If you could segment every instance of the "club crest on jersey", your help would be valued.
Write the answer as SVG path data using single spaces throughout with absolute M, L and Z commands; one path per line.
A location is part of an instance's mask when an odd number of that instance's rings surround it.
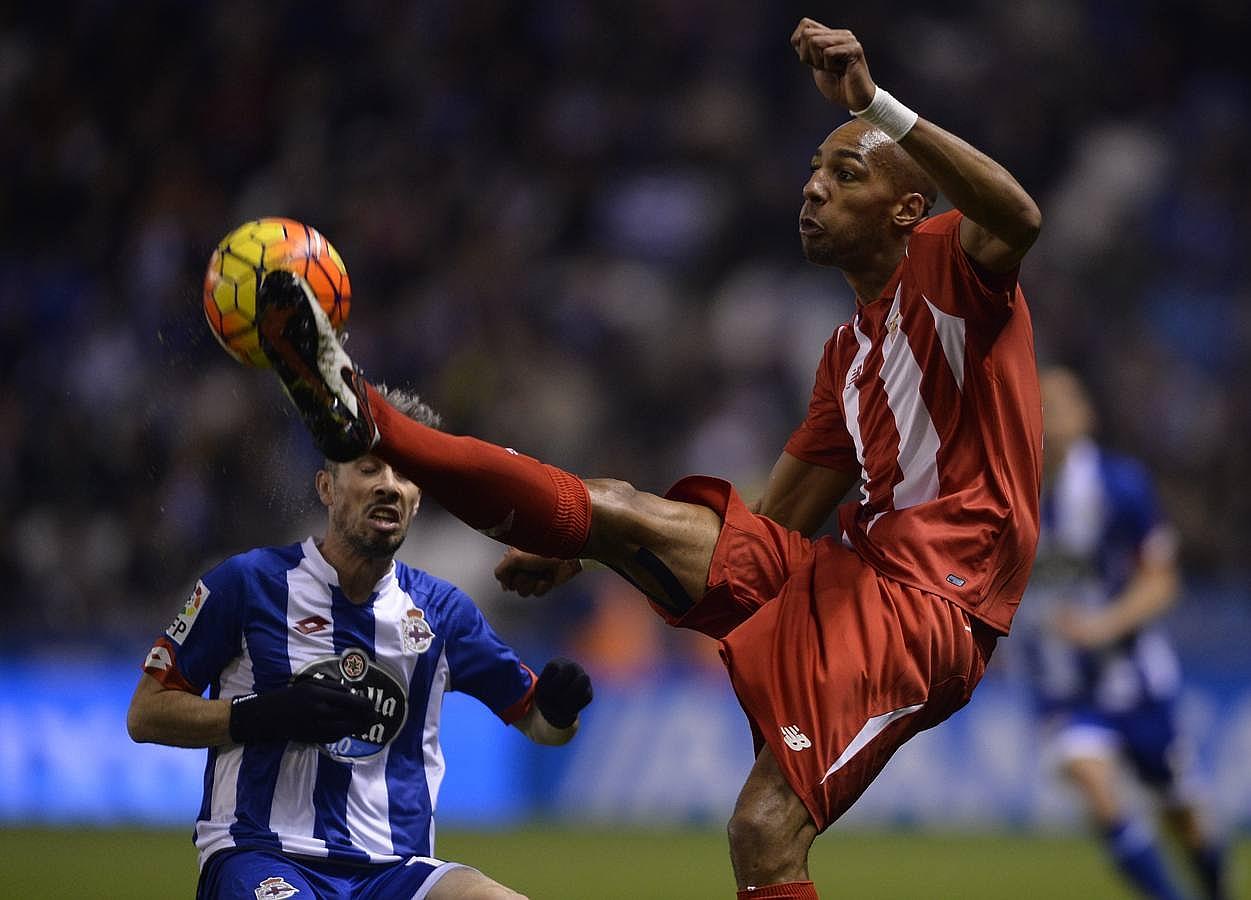
M 181 646 L 210 593 L 204 582 L 200 580 L 196 584 L 187 601 L 166 630 L 166 635 L 177 644 Z
M 277 876 L 272 876 L 261 881 L 254 891 L 257 900 L 284 900 L 300 893 L 299 889 L 287 882 L 284 878 Z
M 426 619 L 423 609 L 416 608 L 407 610 L 405 617 L 399 622 L 404 652 L 408 654 L 421 654 L 426 652 L 432 644 L 435 635 Z
M 335 683 L 370 701 L 378 715 L 378 720 L 362 733 L 345 736 L 337 741 L 321 745 L 318 749 L 331 757 L 345 762 L 371 757 L 381 752 L 403 727 L 407 716 L 407 694 L 403 682 L 359 647 L 349 647 L 336 656 L 327 656 L 311 661 L 295 673 L 294 680 L 309 679 L 324 683 Z

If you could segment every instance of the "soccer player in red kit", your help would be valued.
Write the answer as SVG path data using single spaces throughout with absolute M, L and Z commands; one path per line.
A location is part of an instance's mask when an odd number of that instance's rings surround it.
M 806 862 L 813 839 L 853 804 L 900 744 L 964 706 L 982 675 L 996 639 L 1007 631 L 1028 575 L 1037 540 L 1041 459 L 1041 410 L 1029 313 L 1016 274 L 1040 227 L 1039 209 L 1007 171 L 973 147 L 911 111 L 873 83 L 857 37 L 804 18 L 791 40 L 825 98 L 856 116 L 822 142 L 803 192 L 799 234 L 808 260 L 840 269 L 857 294 L 857 313 L 833 334 L 820 361 L 808 415 L 785 447 L 756 506 L 750 509 L 727 482 L 700 476 L 683 479 L 662 498 L 610 479 L 585 480 L 505 448 L 424 428 L 392 410 L 354 368 L 303 280 L 284 273 L 270 275 L 260 289 L 260 342 L 325 455 L 338 459 L 372 452 L 420 484 L 455 516 L 512 547 L 496 570 L 501 583 L 524 594 L 542 592 L 576 572 L 579 557 L 599 559 L 636 584 L 666 621 L 717 637 L 735 690 L 752 726 L 758 754 L 729 823 L 730 850 L 741 898 L 815 898 Z M 837 537 L 809 538 L 859 481 L 860 493 L 839 508 Z M 957 209 L 928 219 L 938 189 Z

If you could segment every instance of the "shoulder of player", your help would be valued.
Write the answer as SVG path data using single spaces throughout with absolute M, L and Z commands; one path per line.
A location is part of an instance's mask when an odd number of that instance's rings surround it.
M 959 239 L 959 226 L 964 216 L 957 210 L 953 209 L 925 219 L 909 235 L 904 262 L 905 280 L 915 279 L 919 273 L 927 272 L 934 267 L 946 268 L 948 259 L 958 250 L 962 251 Z
M 949 235 L 957 231 L 964 215 L 957 210 L 953 209 L 942 213 L 930 216 L 917 225 L 913 231 L 910 241 L 919 237 L 925 238 L 931 236 Z
M 464 591 L 454 584 L 421 569 L 396 560 L 396 581 L 400 589 L 412 597 L 415 603 L 441 607 L 456 606 L 467 603 L 472 605 L 473 601 Z
M 296 567 L 304 555 L 299 543 L 285 546 L 255 548 L 229 556 L 204 574 L 201 580 L 213 589 L 227 589 L 244 585 L 258 578 L 284 576 L 287 571 Z

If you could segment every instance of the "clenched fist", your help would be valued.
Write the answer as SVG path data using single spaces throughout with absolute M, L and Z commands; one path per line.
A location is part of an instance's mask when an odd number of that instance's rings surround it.
M 567 582 L 583 570 L 579 559 L 565 560 L 539 556 L 509 547 L 504 556 L 495 568 L 494 574 L 503 589 L 513 591 L 524 597 L 531 595 L 542 596 L 555 587 Z
M 818 88 L 828 100 L 852 112 L 863 110 L 872 102 L 876 87 L 869 73 L 862 46 L 851 30 L 833 29 L 811 19 L 803 18 L 791 35 L 791 43 L 801 61 L 812 67 L 814 80 Z

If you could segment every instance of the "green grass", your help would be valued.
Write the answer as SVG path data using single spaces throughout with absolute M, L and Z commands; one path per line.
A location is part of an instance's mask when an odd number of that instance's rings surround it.
M 840 831 L 836 828 L 818 840 L 811 858 L 812 874 L 824 897 L 863 898 L 867 900 L 1049 900 L 1131 900 L 1092 841 L 1078 837 L 1016 835 Z M 574 829 L 536 826 L 521 830 L 493 832 L 440 831 L 438 855 L 478 866 L 495 878 L 539 900 L 718 900 L 735 896 L 724 837 L 719 831 L 660 831 Z M 110 830 L 106 831 L 0 829 L 0 896 L 19 898 L 125 898 L 131 900 L 186 898 L 194 895 L 195 857 L 187 829 L 178 832 Z M 1238 848 L 1239 871 L 1245 875 L 1251 862 L 1251 841 L 1243 840 Z M 1251 898 L 1251 886 L 1243 879 L 1234 897 Z

